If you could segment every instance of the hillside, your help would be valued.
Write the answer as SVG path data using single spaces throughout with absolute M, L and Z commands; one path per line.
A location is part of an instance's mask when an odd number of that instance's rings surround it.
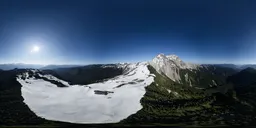
M 124 71 L 125 69 L 117 65 L 112 64 L 104 65 L 100 64 L 96 64 L 94 65 L 90 65 L 77 67 L 65 68 L 58 68 L 50 70 L 48 69 L 40 70 L 43 72 L 41 73 L 51 74 L 59 78 L 69 82 L 71 84 L 79 84 L 84 85 L 102 81 L 102 80 L 115 77 L 116 76 L 121 75 Z
M 234 75 L 229 77 L 227 80 L 227 81 L 232 83 L 236 86 L 246 86 L 256 84 L 256 69 L 252 68 L 248 67 L 250 68 L 247 68 Z
M 145 123 L 145 124 L 155 122 L 153 123 L 174 124 L 201 125 L 209 125 L 213 126 L 224 125 L 240 125 L 253 124 L 255 120 L 255 110 L 250 108 L 250 106 L 241 101 L 236 98 L 234 90 L 229 90 L 226 94 L 220 93 L 214 93 L 210 95 L 205 92 L 186 85 L 176 83 L 168 78 L 167 76 L 163 76 L 156 72 L 154 68 L 149 67 L 150 71 L 156 75 L 155 80 L 156 81 L 146 88 L 147 92 L 141 101 L 143 106 L 142 110 L 123 121 L 125 123 L 132 123 L 136 122 Z
M 243 100 L 243 103 L 248 105 L 249 106 L 251 107 L 249 108 L 254 110 L 253 114 L 254 113 L 255 115 L 256 111 L 256 76 L 256 70 L 253 68 L 247 68 L 234 75 L 229 77 L 227 81 L 234 85 L 234 90 L 235 88 L 237 98 Z

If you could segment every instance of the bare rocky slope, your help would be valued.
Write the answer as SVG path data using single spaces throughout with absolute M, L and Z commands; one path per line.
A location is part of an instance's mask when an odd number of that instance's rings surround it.
M 192 87 L 192 86 L 196 88 L 202 89 L 214 87 L 222 85 L 226 83 L 226 78 L 231 75 L 237 72 L 234 68 L 224 67 L 212 65 L 201 65 L 197 64 L 187 63 L 181 60 L 178 56 L 174 55 L 169 55 L 159 54 L 151 61 L 148 63 L 160 74 L 162 74 L 166 76 L 175 82 L 182 84 L 185 84 Z

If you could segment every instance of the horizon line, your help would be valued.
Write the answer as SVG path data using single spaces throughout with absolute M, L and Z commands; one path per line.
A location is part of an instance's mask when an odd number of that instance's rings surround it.
M 79 63 L 80 64 L 76 63 L 72 64 L 73 63 L 55 63 L 57 64 L 51 63 L 47 64 L 33 63 L 21 63 L 23 62 L 15 63 L 0 63 L 0 65 L 16 65 L 20 64 L 27 65 L 39 65 L 43 66 L 56 65 L 70 65 L 79 66 L 86 65 L 101 64 L 112 64 L 127 63 L 131 63 L 146 62 L 151 62 L 149 61 L 140 61 L 136 62 L 118 62 L 110 63 L 112 62 L 108 63 L 86 63 L 88 64 L 84 63 L 85 64 Z M 196 63 L 190 62 L 186 62 L 184 63 L 189 63 L 203 65 L 216 65 L 220 64 L 233 65 L 256 65 L 256 63 L 246 63 L 240 64 L 242 63 L 237 64 L 233 63 Z

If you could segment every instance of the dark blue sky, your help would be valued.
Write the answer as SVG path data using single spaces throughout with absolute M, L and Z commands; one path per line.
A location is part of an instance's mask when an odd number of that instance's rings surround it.
M 159 53 L 172 54 L 177 54 L 182 60 L 198 63 L 256 63 L 256 0 L 181 0 L 177 1 L 171 0 L 129 0 L 125 1 L 121 0 L 29 0 L 0 0 L 0 63 L 11 63 L 15 62 L 32 63 L 55 63 L 59 64 L 66 63 L 104 63 L 145 61 L 150 60 Z M 39 46 L 41 50 L 37 53 L 31 53 L 31 48 L 35 45 Z

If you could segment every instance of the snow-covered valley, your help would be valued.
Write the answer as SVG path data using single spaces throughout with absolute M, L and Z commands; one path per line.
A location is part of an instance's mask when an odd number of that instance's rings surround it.
M 154 75 L 150 73 L 147 67 L 148 63 L 135 63 L 126 65 L 127 71 L 122 75 L 107 80 L 103 82 L 86 85 L 69 85 L 68 82 L 59 79 L 53 76 L 40 74 L 39 70 L 33 70 L 33 73 L 32 77 L 26 72 L 17 76 L 17 80 L 22 86 L 21 91 L 24 101 L 35 114 L 40 117 L 50 120 L 62 121 L 66 122 L 79 123 L 114 123 L 126 118 L 131 115 L 135 113 L 142 108 L 140 101 L 146 92 L 145 87 L 151 84 L 154 80 Z M 49 80 L 53 80 L 61 83 L 67 87 L 58 87 L 53 83 Z M 45 79 L 39 79 L 33 76 L 34 74 L 39 76 Z

